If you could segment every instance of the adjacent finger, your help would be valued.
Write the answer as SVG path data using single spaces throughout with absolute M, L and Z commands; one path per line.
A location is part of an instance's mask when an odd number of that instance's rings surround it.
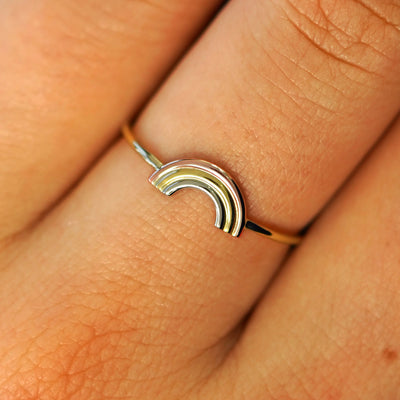
M 400 119 L 396 125 L 367 162 L 312 229 L 303 246 L 295 253 L 271 287 L 253 316 L 240 342 L 226 363 L 226 367 L 219 379 L 236 382 L 236 391 L 230 398 L 239 399 L 244 392 L 247 399 L 299 398 L 394 399 L 398 394 L 400 371 L 399 357 L 400 345 L 400 282 L 398 278 L 400 263 L 400 217 L 399 210 L 400 188 Z
M 109 143 L 118 127 L 128 114 L 136 112 L 203 26 L 211 17 L 221 2 L 217 0 L 130 1 L 120 0 L 110 2 L 96 1 L 30 1 L 20 0 L 3 4 L 0 19 L 1 54 L 0 59 L 0 188 L 0 238 L 19 230 L 37 218 L 69 188 Z

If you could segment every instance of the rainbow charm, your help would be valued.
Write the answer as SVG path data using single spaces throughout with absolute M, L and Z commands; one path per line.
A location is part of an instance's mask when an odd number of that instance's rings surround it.
M 198 189 L 204 192 L 213 200 L 216 210 L 215 226 L 225 232 L 229 233 L 233 236 L 239 236 L 245 225 L 245 215 L 244 202 L 241 194 L 237 186 L 228 174 L 217 166 L 207 161 L 190 159 L 188 160 L 179 160 L 164 165 L 150 176 L 149 181 L 159 190 L 168 196 L 183 188 L 193 188 Z
M 257 232 L 273 240 L 290 245 L 296 245 L 300 243 L 301 237 L 277 232 L 246 219 L 245 204 L 241 193 L 238 187 L 229 174 L 214 164 L 207 161 L 193 159 L 179 160 L 164 164 L 154 155 L 143 148 L 135 139 L 129 126 L 125 124 L 122 128 L 122 133 L 131 146 L 141 155 L 143 159 L 155 169 L 155 172 L 150 176 L 149 181 L 160 191 L 166 195 L 170 196 L 180 189 L 187 188 L 194 188 L 202 191 L 210 197 L 215 205 L 216 213 L 215 226 L 225 232 L 230 234 L 236 238 L 240 235 L 244 228 Z

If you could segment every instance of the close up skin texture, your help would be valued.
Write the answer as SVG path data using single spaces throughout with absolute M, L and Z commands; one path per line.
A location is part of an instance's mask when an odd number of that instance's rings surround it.
M 58 0 L 0 0 L 0 400 L 372 400 L 400 400 L 400 4 L 400 0 Z M 293 249 L 247 230 L 237 239 L 213 227 L 215 209 L 205 194 L 195 190 L 183 190 L 168 199 L 146 182 L 153 170 L 120 136 L 120 126 L 130 119 L 137 140 L 164 162 L 185 158 L 206 159 L 231 173 L 242 190 L 251 219 L 286 233 L 297 233 L 308 227 L 301 245 Z

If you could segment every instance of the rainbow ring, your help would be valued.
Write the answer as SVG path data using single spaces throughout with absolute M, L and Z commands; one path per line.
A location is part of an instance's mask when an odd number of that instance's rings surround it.
M 170 196 L 180 189 L 187 188 L 194 188 L 205 192 L 212 200 L 215 206 L 216 212 L 215 226 L 234 237 L 238 237 L 245 227 L 278 242 L 291 245 L 298 245 L 301 240 L 300 236 L 291 235 L 280 233 L 251 221 L 246 218 L 245 205 L 242 195 L 237 185 L 229 174 L 216 165 L 207 161 L 194 159 L 185 159 L 174 161 L 164 164 L 155 156 L 143 148 L 136 140 L 129 126 L 125 124 L 122 128 L 123 135 L 129 143 L 155 171 L 149 178 L 150 183 L 164 194 Z

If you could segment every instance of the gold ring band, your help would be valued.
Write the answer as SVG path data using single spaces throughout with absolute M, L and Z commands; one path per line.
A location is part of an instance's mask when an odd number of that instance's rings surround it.
M 168 196 L 183 188 L 195 188 L 204 192 L 213 200 L 216 211 L 215 226 L 235 237 L 239 236 L 245 227 L 278 242 L 291 245 L 298 245 L 301 240 L 301 236 L 280 233 L 251 221 L 246 218 L 245 205 L 242 195 L 237 185 L 229 174 L 216 165 L 204 160 L 186 159 L 174 161 L 164 164 L 154 155 L 143 148 L 136 140 L 130 127 L 126 123 L 122 128 L 122 133 L 130 145 L 141 155 L 143 159 L 156 170 L 149 178 L 149 181 L 160 191 Z

